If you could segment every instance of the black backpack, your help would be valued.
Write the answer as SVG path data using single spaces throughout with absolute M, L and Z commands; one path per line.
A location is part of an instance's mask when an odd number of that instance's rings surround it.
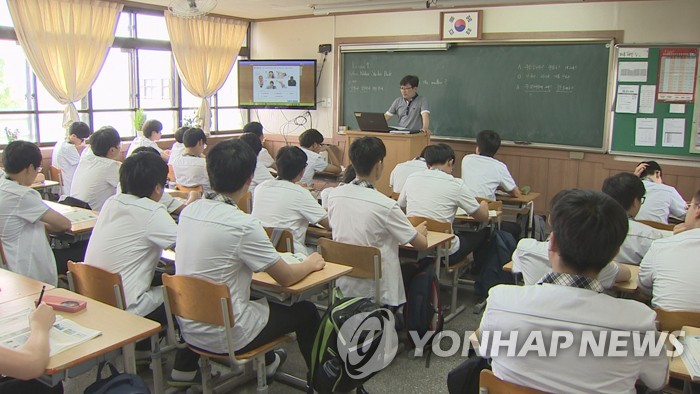
M 503 271 L 503 266 L 509 262 L 516 247 L 516 242 L 510 233 L 497 229 L 489 240 L 474 251 L 474 258 L 479 268 L 480 274 L 475 283 L 475 292 L 481 297 L 486 298 L 491 287 L 501 284 L 515 284 L 512 274 Z
M 349 297 L 341 298 L 337 289 L 333 295 L 335 300 L 332 306 L 327 310 L 322 319 L 313 345 L 311 357 L 311 368 L 308 381 L 309 393 L 315 391 L 321 394 L 337 392 L 347 392 L 356 389 L 358 393 L 365 392 L 362 384 L 371 378 L 378 370 L 360 378 L 354 378 L 350 372 L 356 372 L 365 365 L 369 358 L 363 356 L 361 362 L 351 366 L 347 365 L 338 347 L 338 340 L 343 324 L 352 317 L 361 313 L 369 313 L 364 319 L 378 318 L 383 324 L 380 330 L 374 332 L 374 336 L 369 338 L 365 337 L 355 338 L 355 341 L 369 346 L 361 346 L 355 350 L 355 354 L 365 354 L 374 355 L 378 350 L 383 355 L 386 351 L 378 348 L 386 338 L 386 330 L 394 330 L 394 338 L 396 338 L 393 316 L 390 311 L 378 308 L 372 300 L 362 297 Z M 397 349 L 396 345 L 394 355 Z
M 426 367 L 429 366 L 430 357 L 433 341 L 443 329 L 444 318 L 439 296 L 439 281 L 436 275 L 434 265 L 436 261 L 432 258 L 424 258 L 419 261 L 416 272 L 413 275 L 410 280 L 407 292 L 407 301 L 404 307 L 404 320 L 409 342 L 416 346 L 410 333 L 413 331 L 418 334 L 418 338 L 423 338 L 429 331 L 433 331 L 430 337 L 422 351 L 428 351 L 428 356 L 426 359 Z

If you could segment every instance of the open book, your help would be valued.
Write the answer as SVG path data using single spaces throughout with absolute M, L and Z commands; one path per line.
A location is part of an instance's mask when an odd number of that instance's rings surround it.
M 93 329 L 89 329 L 59 315 L 57 315 L 56 320 L 50 332 L 50 356 L 53 356 L 63 351 L 78 345 L 98 336 L 102 333 Z M 16 313 L 0 318 L 0 345 L 12 349 L 20 348 L 28 339 L 30 334 L 29 321 L 29 315 L 33 309 L 27 308 Z

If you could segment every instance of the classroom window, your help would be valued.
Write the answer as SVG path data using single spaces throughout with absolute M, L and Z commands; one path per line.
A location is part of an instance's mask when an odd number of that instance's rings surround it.
M 92 105 L 94 109 L 129 109 L 133 107 L 132 102 L 131 66 L 132 60 L 131 50 L 122 50 L 119 48 L 111 48 L 101 71 L 92 87 Z
M 0 1 L 0 26 L 5 26 L 12 27 L 14 26 L 11 17 L 9 10 L 9 8 L 6 1 Z
M 162 15 L 158 15 L 136 14 L 136 26 L 137 38 L 143 39 L 147 39 L 169 41 L 169 38 L 165 19 Z

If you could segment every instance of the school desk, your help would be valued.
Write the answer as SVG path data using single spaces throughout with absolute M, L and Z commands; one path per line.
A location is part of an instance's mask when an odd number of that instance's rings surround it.
M 71 206 L 49 201 L 44 201 L 50 208 L 67 217 L 71 222 L 71 229 L 61 234 L 56 234 L 55 236 L 60 239 L 70 242 L 74 242 L 88 240 L 92 231 L 96 224 L 99 212 Z
M 39 191 L 42 196 L 43 199 L 48 199 L 48 191 L 52 188 L 60 185 L 60 183 L 56 181 L 48 180 L 43 180 L 45 181 L 33 183 L 30 187 L 38 191 Z
M 46 291 L 54 289 L 54 286 L 36 280 L 13 272 L 6 269 L 0 269 L 0 303 L 7 302 L 33 295 L 38 295 L 44 285 Z
M 516 211 L 518 213 L 524 209 L 528 212 L 528 226 L 526 230 L 526 234 L 530 233 L 530 237 L 535 238 L 534 229 L 534 200 L 540 196 L 540 193 L 536 192 L 531 192 L 526 195 L 522 195 L 519 197 L 513 197 L 496 193 L 496 200 L 504 202 L 503 211 Z
M 108 354 L 121 348 L 124 356 L 124 367 L 127 372 L 136 373 L 134 343 L 158 334 L 161 325 L 156 322 L 93 300 L 65 289 L 56 288 L 49 290 L 45 294 L 83 300 L 87 301 L 87 308 L 77 313 L 57 312 L 56 313 L 85 327 L 101 331 L 101 335 L 97 337 L 51 357 L 45 371 L 45 375 L 39 378 L 43 382 L 52 386 L 67 378 L 73 377 L 91 370 L 97 363 L 108 359 Z M 34 294 L 22 298 L 0 304 L 0 315 L 16 312 L 33 306 L 38 295 Z
M 691 382 L 692 379 L 680 355 L 674 357 L 669 357 L 669 361 L 670 377 L 680 379 L 686 382 Z M 700 328 L 688 326 L 684 326 L 680 329 L 685 332 L 685 336 L 695 336 L 700 335 Z

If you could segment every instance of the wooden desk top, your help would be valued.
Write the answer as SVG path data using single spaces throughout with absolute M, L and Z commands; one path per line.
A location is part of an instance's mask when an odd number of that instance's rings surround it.
M 0 303 L 10 302 L 11 301 L 33 295 L 37 295 L 41 292 L 42 286 L 46 286 L 46 291 L 54 289 L 54 286 L 33 279 L 13 272 L 5 269 L 0 269 Z
M 428 249 L 435 248 L 448 241 L 454 238 L 454 234 L 445 233 L 430 231 L 428 231 Z M 402 245 L 401 248 L 412 250 L 415 248 L 410 244 L 406 245 Z
M 635 293 L 638 288 L 638 284 L 639 266 L 630 264 L 618 263 L 630 269 L 631 277 L 629 281 L 616 283 L 613 287 L 613 290 L 618 291 L 624 293 Z
M 46 292 L 46 294 L 85 300 L 87 301 L 87 308 L 77 313 L 58 312 L 56 313 L 83 326 L 101 331 L 102 335 L 58 354 L 51 358 L 45 372 L 49 375 L 54 374 L 111 351 L 133 342 L 147 338 L 160 330 L 160 324 L 156 322 L 121 310 L 82 296 L 64 289 L 57 288 Z M 35 295 L 0 304 L 0 315 L 18 311 L 34 305 Z
M 92 231 L 96 224 L 99 213 L 100 212 L 87 210 L 82 208 L 74 207 L 50 201 L 44 201 L 50 208 L 67 217 L 71 220 L 71 229 L 67 234 L 78 234 Z M 79 215 L 81 214 L 85 214 L 85 216 L 93 216 L 95 217 L 87 220 L 75 221 L 72 215 Z
M 481 223 L 475 219 L 470 215 L 466 214 L 459 214 L 455 216 L 454 221 L 457 222 L 466 222 Z M 498 222 L 501 218 L 503 212 L 499 210 L 500 211 L 496 211 L 496 216 L 489 216 L 489 222 Z
M 505 203 L 510 203 L 525 204 L 530 202 L 534 200 L 540 196 L 540 193 L 536 192 L 531 192 L 526 195 L 522 195 L 521 197 L 517 197 L 507 196 L 496 194 L 496 201 L 502 201 Z
M 60 183 L 56 181 L 48 180 L 43 180 L 45 181 L 34 183 L 33 184 L 29 186 L 34 189 L 42 189 L 55 186 L 58 186 Z
M 691 381 L 691 377 L 680 355 L 678 357 L 669 357 L 669 372 L 671 377 L 681 379 L 685 381 Z M 693 327 L 687 326 L 683 326 L 681 331 L 684 331 L 686 336 L 695 336 L 700 335 L 700 328 Z
M 307 229 L 307 236 L 311 236 L 319 238 L 327 238 L 332 239 L 332 231 L 329 229 L 324 228 L 312 225 L 310 225 Z
M 322 270 L 314 272 L 292 286 L 286 287 L 280 286 L 270 275 L 265 272 L 254 273 L 252 279 L 252 285 L 268 288 L 277 291 L 281 293 L 298 294 L 302 293 L 310 289 L 324 285 L 331 281 L 352 271 L 352 267 L 347 266 L 330 262 L 327 262 L 325 266 Z

